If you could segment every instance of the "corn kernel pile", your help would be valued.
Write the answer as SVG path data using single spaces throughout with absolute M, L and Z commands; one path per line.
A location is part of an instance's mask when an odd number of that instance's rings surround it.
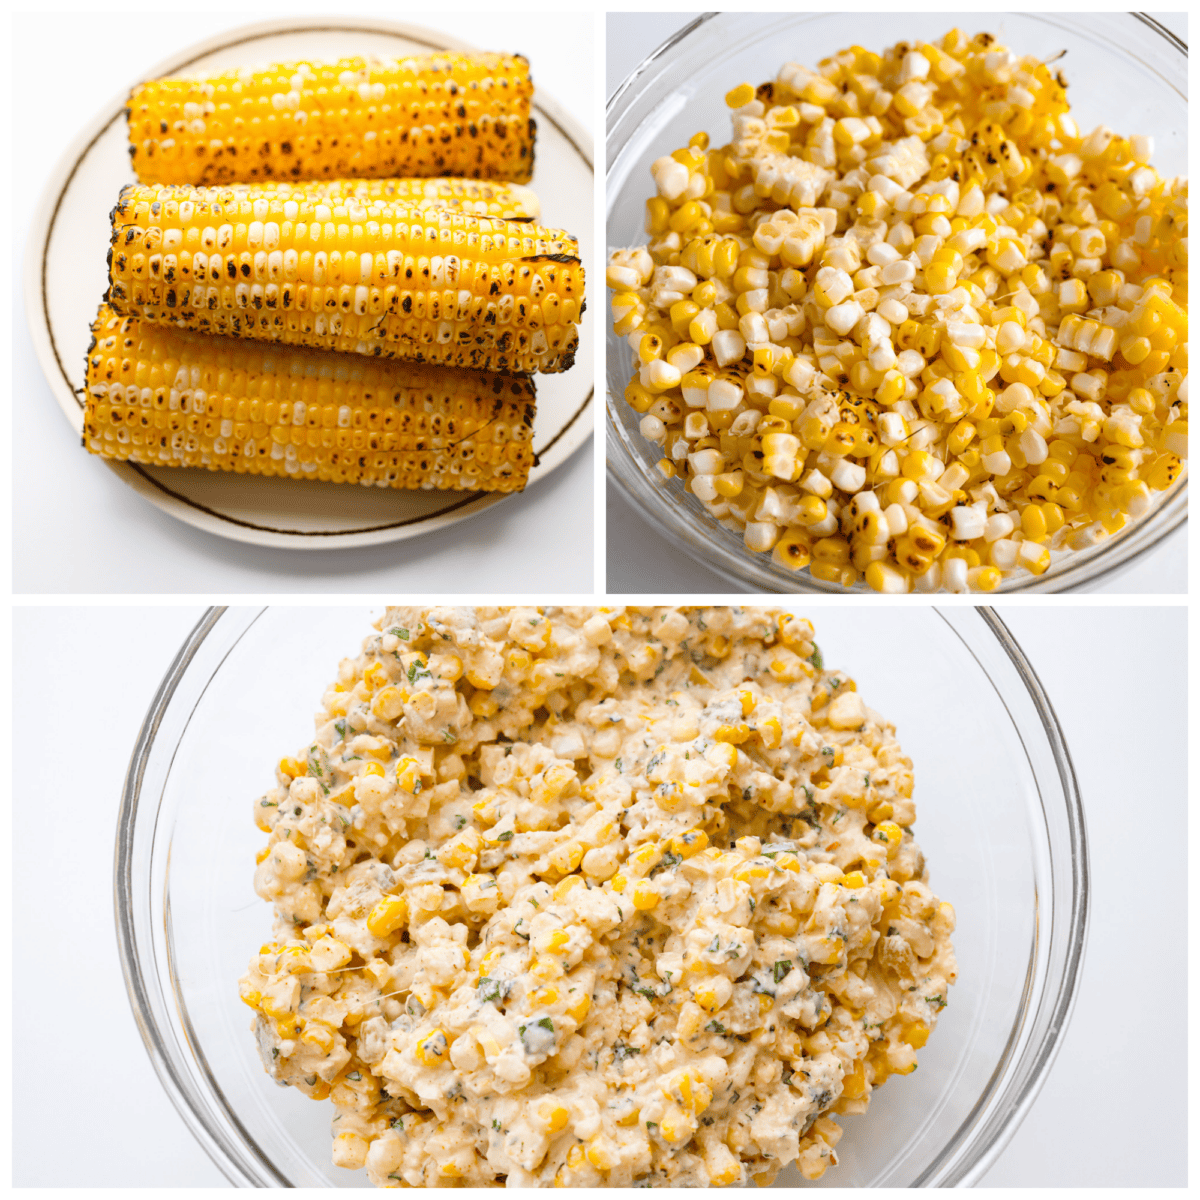
M 326 692 L 313 743 L 277 765 L 277 785 L 255 802 L 256 822 L 271 835 L 259 858 L 255 889 L 276 908 L 275 932 L 241 981 L 265 1068 L 277 1081 L 334 1104 L 333 1161 L 384 1186 L 719 1186 L 770 1181 L 789 1163 L 813 1180 L 837 1162 L 838 1114 L 864 1113 L 872 1092 L 891 1076 L 910 1074 L 955 981 L 954 910 L 930 891 L 924 857 L 913 838 L 913 771 L 887 721 L 864 704 L 851 678 L 824 665 L 810 622 L 781 612 L 741 608 L 420 608 L 392 607 Z
M 1084 549 L 1144 515 L 1181 474 L 1187 451 L 1187 181 L 1162 179 L 1150 165 L 1152 138 L 1118 136 L 1102 125 L 1084 136 L 1070 114 L 1063 74 L 1035 57 L 1018 58 L 989 35 L 951 31 L 936 44 L 898 44 L 880 56 L 855 45 L 810 69 L 788 62 L 773 81 L 728 92 L 734 140 L 715 150 L 704 132 L 651 167 L 658 194 L 647 202 L 648 245 L 612 253 L 607 274 L 615 332 L 629 341 L 635 373 L 625 392 L 646 438 L 663 448 L 658 470 L 679 479 L 712 515 L 783 566 L 848 587 L 860 580 L 880 592 L 994 590 L 1010 573 L 1047 571 L 1052 551 Z

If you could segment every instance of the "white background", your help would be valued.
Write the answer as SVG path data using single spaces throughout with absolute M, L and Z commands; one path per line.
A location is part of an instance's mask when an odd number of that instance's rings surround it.
M 223 1182 L 165 1098 L 134 1026 L 119 967 L 111 903 L 113 840 L 123 776 L 142 717 L 174 653 L 203 610 L 190 607 L 62 608 L 14 610 L 14 794 L 13 1183 L 17 1186 L 187 1186 Z M 1092 859 L 1091 934 L 1076 1012 L 1049 1079 L 1015 1137 L 984 1181 L 989 1185 L 1184 1186 L 1186 1090 L 1186 608 L 1067 607 L 1060 603 L 999 608 L 1044 684 L 1064 729 L 1085 804 Z M 347 652 L 357 644 L 359 630 L 347 629 Z
M 607 481 L 607 585 L 610 593 L 678 592 L 699 593 L 743 590 L 681 552 L 631 506 L 618 487 Z M 611 95 L 628 74 L 667 38 L 700 14 L 695 12 L 611 13 L 607 23 L 606 95 Z M 1135 565 L 1105 581 L 1096 591 L 1123 594 L 1162 593 L 1187 593 L 1187 543 L 1185 526 L 1143 557 Z M 1186 41 L 1187 19 L 1186 13 L 1152 13 L 1154 17 Z
M 13 35 L 12 90 L 18 104 L 37 105 L 37 119 L 14 121 L 12 154 L 21 165 L 22 186 L 13 190 L 13 444 L 24 449 L 14 457 L 13 587 L 19 593 L 365 592 L 376 588 L 472 591 L 482 578 L 501 592 L 523 592 L 532 587 L 586 593 L 593 587 L 593 451 L 589 441 L 546 480 L 445 531 L 389 545 L 352 549 L 298 551 L 245 545 L 194 529 L 160 511 L 82 449 L 44 379 L 30 342 L 22 301 L 22 266 L 27 232 L 47 177 L 83 126 L 160 60 L 230 28 L 309 10 L 326 14 L 338 5 L 300 5 L 222 13 L 172 13 L 162 6 L 145 13 L 19 13 L 14 16 Z M 592 13 L 541 16 L 506 13 L 447 14 L 438 6 L 410 9 L 375 5 L 375 16 L 446 31 L 473 45 L 522 53 L 531 60 L 536 84 L 594 134 L 592 56 L 563 53 L 563 45 L 591 46 L 595 39 Z M 51 46 L 58 86 L 49 86 L 45 62 Z M 357 15 L 372 15 L 370 4 L 353 6 Z

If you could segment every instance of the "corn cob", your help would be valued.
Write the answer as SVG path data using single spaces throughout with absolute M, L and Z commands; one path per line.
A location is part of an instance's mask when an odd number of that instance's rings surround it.
M 531 442 L 536 393 L 531 379 L 206 337 L 124 317 L 103 304 L 94 323 L 86 366 L 84 444 L 91 453 L 121 461 L 408 489 L 516 491 L 523 489 L 534 457 Z
M 573 362 L 583 304 L 584 276 L 575 239 L 563 231 L 439 210 L 420 211 L 388 200 L 327 201 L 296 184 L 290 196 L 257 190 L 197 189 L 180 196 L 172 187 L 128 185 L 114 210 L 108 302 L 120 312 L 201 332 L 280 341 L 291 344 L 513 373 L 565 371 Z
M 254 184 L 236 183 L 225 185 L 220 190 L 229 190 L 240 196 L 253 189 L 260 193 L 301 201 L 307 196 L 332 201 L 355 199 L 366 205 L 375 200 L 383 200 L 419 209 L 442 208 L 511 221 L 533 221 L 540 215 L 540 203 L 532 189 L 518 184 L 470 180 L 454 177 L 421 178 L 351 179 L 296 183 L 285 181 Z M 181 199 L 186 185 L 177 185 L 176 196 Z
M 141 182 L 211 184 L 245 180 L 449 175 L 528 182 L 533 168 L 535 125 L 530 113 L 533 88 L 526 60 L 520 56 L 447 54 L 392 60 L 349 58 L 330 63 L 296 62 L 276 64 L 257 71 L 231 70 L 198 79 L 170 79 L 147 82 L 133 90 L 126 110 L 134 171 Z

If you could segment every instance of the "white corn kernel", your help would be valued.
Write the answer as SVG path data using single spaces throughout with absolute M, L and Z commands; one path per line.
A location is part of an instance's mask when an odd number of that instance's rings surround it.
M 964 541 L 974 540 L 983 536 L 986 525 L 986 516 L 984 512 L 972 506 L 958 505 L 951 509 L 950 513 L 953 531 L 952 535 L 955 540 Z

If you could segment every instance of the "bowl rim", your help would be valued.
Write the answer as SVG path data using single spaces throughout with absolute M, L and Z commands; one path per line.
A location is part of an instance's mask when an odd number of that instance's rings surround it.
M 772 559 L 766 555 L 739 551 L 716 540 L 704 522 L 714 523 L 685 492 L 667 499 L 658 480 L 644 467 L 619 416 L 624 402 L 605 382 L 606 433 L 605 454 L 607 478 L 616 484 L 623 499 L 659 534 L 673 534 L 669 541 L 692 559 L 732 583 L 775 594 L 873 595 L 863 584 L 848 589 L 798 572 L 788 581 L 774 578 Z M 1070 552 L 1051 566 L 1053 587 L 1043 587 L 1042 578 L 1028 573 L 1003 580 L 997 594 L 1069 592 L 1102 582 L 1151 552 L 1188 520 L 1188 476 L 1186 460 L 1180 480 L 1161 496 L 1151 513 L 1092 547 Z M 613 169 L 625 146 L 612 144 L 615 128 L 635 100 L 634 89 L 663 57 L 714 19 L 752 15 L 711 10 L 700 14 L 665 39 L 626 76 L 605 102 L 606 139 L 606 226 L 617 191 L 612 187 Z M 1183 90 L 1127 47 L 1116 46 L 1158 75 L 1187 103 L 1188 43 L 1146 12 L 1115 12 L 1100 14 L 1115 26 L 1130 18 L 1164 41 L 1167 53 L 1183 56 Z M 1026 11 L 1017 15 L 1055 25 L 1054 14 Z M 816 12 L 790 14 L 805 20 L 836 14 Z M 618 466 L 617 457 L 628 459 L 629 476 Z M 1146 537 L 1147 526 L 1157 517 L 1162 522 Z M 606 322 L 606 349 L 613 334 Z M 761 14 L 782 18 L 783 12 Z
M 209 1119 L 191 1079 L 156 1016 L 156 1008 L 176 1012 L 190 1049 L 203 1061 L 203 1049 L 194 1041 L 188 1016 L 162 992 L 161 976 L 144 965 L 157 954 L 156 930 L 140 926 L 134 875 L 142 845 L 136 845 L 142 786 L 160 727 L 197 654 L 232 606 L 210 606 L 180 646 L 151 701 L 136 740 L 124 782 L 118 816 L 114 860 L 114 911 L 119 957 L 132 1013 L 158 1080 L 186 1126 L 222 1174 L 235 1186 L 291 1186 L 224 1100 L 210 1074 L 205 1073 L 225 1113 L 244 1141 L 239 1147 Z M 997 642 L 1027 692 L 1046 739 L 1062 791 L 1067 830 L 1069 908 L 1065 917 L 1066 955 L 1053 974 L 1047 964 L 1047 988 L 1035 1013 L 1045 1027 L 1027 1063 L 1028 1043 L 997 1063 L 1000 1080 L 1019 1069 L 1024 1076 L 994 1129 L 983 1128 L 980 1144 L 970 1162 L 943 1164 L 940 1158 L 958 1154 L 956 1136 L 911 1186 L 948 1186 L 977 1184 L 1014 1135 L 1038 1095 L 1057 1056 L 1076 1003 L 1086 949 L 1090 912 L 1090 868 L 1085 816 L 1075 770 L 1061 724 L 1038 675 L 1000 616 L 989 606 L 929 606 L 976 661 L 1007 710 L 1010 706 L 958 626 L 975 612 Z M 250 616 L 197 692 L 192 705 L 199 704 L 220 667 L 269 606 L 257 605 L 241 609 Z M 168 958 L 172 940 L 167 899 L 163 911 Z M 988 1089 L 972 1109 L 967 1121 L 996 1096 Z M 149 850 L 154 851 L 160 813 L 156 806 Z M 1045 934 L 1049 951 L 1053 949 L 1054 927 L 1049 922 Z M 1029 970 L 1036 975 L 1038 933 Z M 1046 799 L 1038 787 L 1038 801 L 1044 814 Z M 159 991 L 160 1005 L 153 1003 L 152 987 Z M 1056 876 L 1051 863 L 1051 896 Z

